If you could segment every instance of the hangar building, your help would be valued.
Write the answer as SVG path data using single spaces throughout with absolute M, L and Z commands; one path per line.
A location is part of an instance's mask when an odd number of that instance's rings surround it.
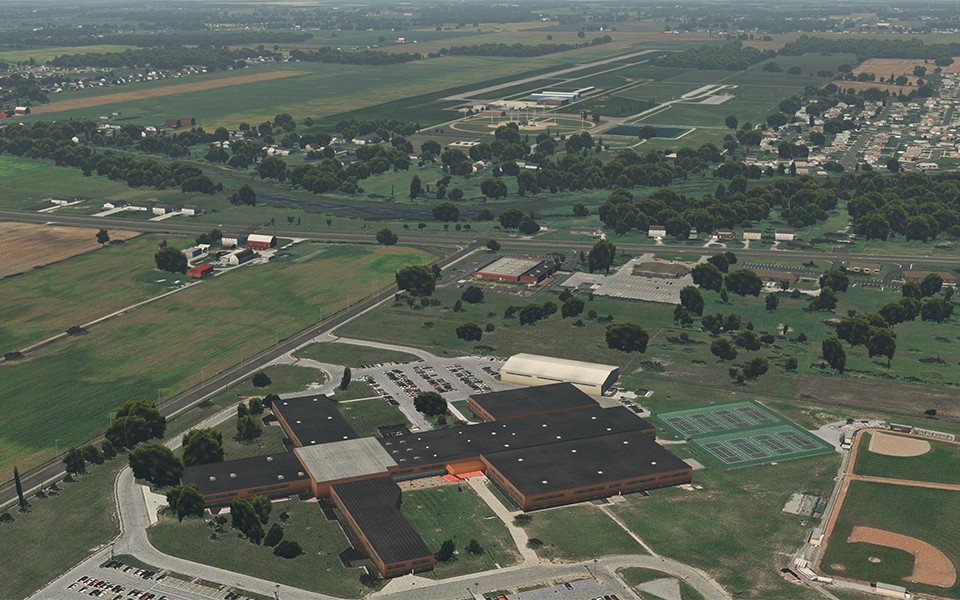
M 536 386 L 562 382 L 571 383 L 581 390 L 595 397 L 599 397 L 616 382 L 619 376 L 619 367 L 538 355 L 521 353 L 510 357 L 500 370 L 501 381 L 522 385 Z

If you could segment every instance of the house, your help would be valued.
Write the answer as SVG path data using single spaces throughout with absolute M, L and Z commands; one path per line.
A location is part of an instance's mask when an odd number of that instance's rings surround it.
M 735 240 L 735 235 L 734 231 L 730 230 L 719 230 L 715 233 L 715 237 L 719 240 Z
M 775 241 L 793 241 L 796 239 L 794 231 L 790 230 L 775 230 Z
M 181 210 L 181 214 L 188 216 L 197 216 L 203 213 L 203 209 L 200 207 L 190 205 L 192 206 L 184 206 Z
M 761 240 L 762 236 L 761 230 L 756 228 L 747 228 L 743 230 L 742 237 L 743 240 Z
M 226 264 L 238 266 L 256 258 L 260 255 L 248 248 L 243 249 L 232 252 L 222 259 Z
M 14 108 L 14 114 L 18 116 L 23 116 L 31 114 L 31 110 L 30 107 L 19 106 Z
M 247 238 L 246 243 L 247 247 L 256 250 L 262 250 L 275 247 L 277 242 L 276 237 L 271 235 L 255 234 L 250 234 Z
M 190 277 L 200 279 L 213 275 L 214 270 L 212 264 L 201 264 L 189 268 L 186 274 Z
M 221 239 L 221 245 L 225 248 L 229 248 L 239 246 L 245 243 L 248 237 L 244 235 L 234 235 L 232 236 L 223 236 Z
M 667 236 L 665 226 L 661 225 L 649 225 L 648 236 L 652 238 L 663 238 Z

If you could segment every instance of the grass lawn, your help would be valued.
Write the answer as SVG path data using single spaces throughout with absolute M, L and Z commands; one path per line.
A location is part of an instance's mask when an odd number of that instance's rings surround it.
M 131 398 L 164 399 L 246 358 L 317 321 L 321 312 L 326 316 L 369 294 L 371 284 L 389 284 L 398 268 L 427 261 L 431 255 L 421 249 L 330 246 L 327 251 L 309 260 L 278 259 L 266 265 L 251 265 L 205 282 L 95 327 L 87 335 L 77 336 L 34 354 L 29 359 L 2 367 L 6 372 L 0 380 L 0 407 L 10 415 L 0 439 L 0 477 L 9 478 L 14 461 L 25 470 L 52 456 L 58 439 L 60 449 L 89 439 L 107 427 L 114 408 Z M 318 380 L 317 374 L 307 370 L 302 372 L 309 382 Z M 16 403 L 16 411 L 4 403 Z M 275 391 L 264 387 L 261 394 Z
M 74 483 L 60 483 L 61 492 L 57 495 L 42 499 L 28 498 L 31 505 L 28 513 L 23 514 L 10 510 L 15 519 L 13 523 L 3 524 L 0 536 L 0 554 L 9 558 L 28 555 L 30 559 L 17 561 L 17 567 L 4 569 L 4 576 L 0 578 L 0 598 L 23 598 L 30 595 L 57 575 L 88 556 L 91 550 L 108 542 L 118 534 L 113 488 L 113 483 L 118 470 L 127 463 L 126 455 L 121 455 L 103 465 L 88 467 L 88 473 Z
M 123 244 L 97 249 L 39 269 L 33 269 L 21 276 L 0 280 L 0 291 L 7 300 L 0 308 L 0 347 L 4 352 L 20 348 L 125 307 L 175 288 L 175 281 L 186 282 L 187 277 L 156 271 L 153 256 L 160 238 L 156 236 L 141 236 Z M 185 246 L 193 242 L 191 237 L 165 236 L 171 246 Z
M 493 512 L 469 486 L 451 485 L 403 492 L 401 511 L 432 551 L 436 552 L 444 540 L 452 539 L 458 553 L 447 563 L 437 563 L 435 571 L 423 575 L 432 578 L 443 578 L 490 570 L 512 565 L 519 559 L 519 555 L 505 526 Z M 485 550 L 480 556 L 467 553 L 466 548 L 471 539 L 476 539 Z
M 270 523 L 276 522 L 280 512 L 287 511 L 291 516 L 284 526 L 286 532 L 285 539 L 298 542 L 304 549 L 304 554 L 294 559 L 286 560 L 275 556 L 271 548 L 253 544 L 239 537 L 230 528 L 216 539 L 210 539 L 214 531 L 203 519 L 189 518 L 180 523 L 167 517 L 147 530 L 151 543 L 163 552 L 186 559 L 313 591 L 328 593 L 342 597 L 356 598 L 363 594 L 359 581 L 361 568 L 349 569 L 343 566 L 338 555 L 350 545 L 336 521 L 327 521 L 317 504 L 291 500 L 283 503 L 275 503 Z
M 617 573 L 622 580 L 640 594 L 641 598 L 654 597 L 652 594 L 644 595 L 637 590 L 638 585 L 671 576 L 663 572 L 649 569 L 634 567 L 619 570 Z M 681 600 L 702 600 L 703 596 L 695 589 L 684 581 L 679 579 L 681 596 Z
M 263 397 L 269 394 L 283 394 L 303 392 L 311 385 L 319 385 L 326 382 L 328 375 L 324 371 L 308 367 L 293 365 L 281 365 L 268 366 L 262 370 L 270 379 L 271 383 L 265 387 L 255 387 L 252 382 L 252 376 L 231 387 L 230 391 L 235 395 L 244 397 L 251 396 Z
M 828 496 L 840 457 L 834 455 L 742 470 L 724 471 L 710 469 L 695 472 L 694 483 L 704 486 L 703 490 L 691 491 L 673 488 L 652 492 L 650 498 L 634 494 L 626 497 L 626 501 L 613 507 L 613 511 L 638 535 L 657 552 L 702 569 L 714 576 L 734 597 L 759 598 L 787 597 L 796 598 L 818 597 L 814 591 L 796 588 L 779 577 L 778 569 L 789 562 L 791 554 L 809 532 L 811 522 L 780 512 L 793 492 L 810 492 Z
M 865 437 L 860 443 L 855 470 L 857 474 L 869 476 L 953 484 L 960 484 L 960 445 L 930 440 L 931 450 L 925 454 L 914 457 L 898 457 L 874 453 L 869 450 L 871 433 L 864 433 Z
M 336 401 L 353 400 L 358 399 L 380 397 L 377 393 L 366 381 L 360 380 L 353 380 L 349 383 L 347 391 L 340 389 L 339 385 L 335 388 L 332 395 Z
M 341 402 L 336 405 L 338 409 L 358 434 L 362 437 L 377 435 L 377 427 L 386 425 L 407 424 L 406 418 L 398 408 L 380 399 L 371 399 L 345 403 Z
M 548 560 L 579 561 L 606 555 L 627 554 L 647 554 L 644 549 L 608 516 L 590 502 L 532 512 L 533 521 L 524 528 L 530 537 L 540 539 L 544 545 L 537 550 L 539 555 Z
M 232 417 L 214 428 L 221 433 L 223 442 L 224 460 L 231 460 L 255 457 L 281 453 L 288 451 L 283 442 L 285 438 L 282 428 L 278 425 L 262 427 L 262 434 L 251 442 L 240 442 L 235 439 L 236 434 L 237 417 Z M 177 451 L 182 456 L 182 448 Z
M 315 343 L 298 350 L 295 355 L 300 358 L 311 359 L 321 362 L 355 368 L 376 363 L 395 362 L 403 363 L 419 361 L 419 357 L 407 353 L 334 342 L 335 343 Z
M 960 582 L 948 589 L 900 581 L 912 571 L 913 558 L 905 552 L 864 543 L 846 543 L 852 528 L 857 525 L 877 528 L 917 538 L 937 547 L 956 565 L 960 564 L 960 492 L 910 487 L 852 480 L 821 565 L 825 572 L 852 578 L 873 581 L 878 580 L 897 585 L 907 585 L 912 591 L 956 598 L 960 590 Z M 880 564 L 868 561 L 869 556 L 881 558 Z

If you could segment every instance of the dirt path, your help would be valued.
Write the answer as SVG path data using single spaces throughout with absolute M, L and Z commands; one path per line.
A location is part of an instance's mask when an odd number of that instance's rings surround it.
M 215 89 L 309 74 L 305 71 L 275 71 L 255 74 L 206 80 L 160 87 L 88 97 L 71 99 L 32 108 L 32 114 L 46 114 L 94 107 L 118 103 L 127 102 Z

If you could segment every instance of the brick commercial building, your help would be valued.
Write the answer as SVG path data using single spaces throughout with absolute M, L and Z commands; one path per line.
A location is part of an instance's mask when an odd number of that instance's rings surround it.
M 539 283 L 559 269 L 559 263 L 554 260 L 540 260 L 511 257 L 500 257 L 475 271 L 474 275 L 483 280 L 499 282 L 532 285 Z

